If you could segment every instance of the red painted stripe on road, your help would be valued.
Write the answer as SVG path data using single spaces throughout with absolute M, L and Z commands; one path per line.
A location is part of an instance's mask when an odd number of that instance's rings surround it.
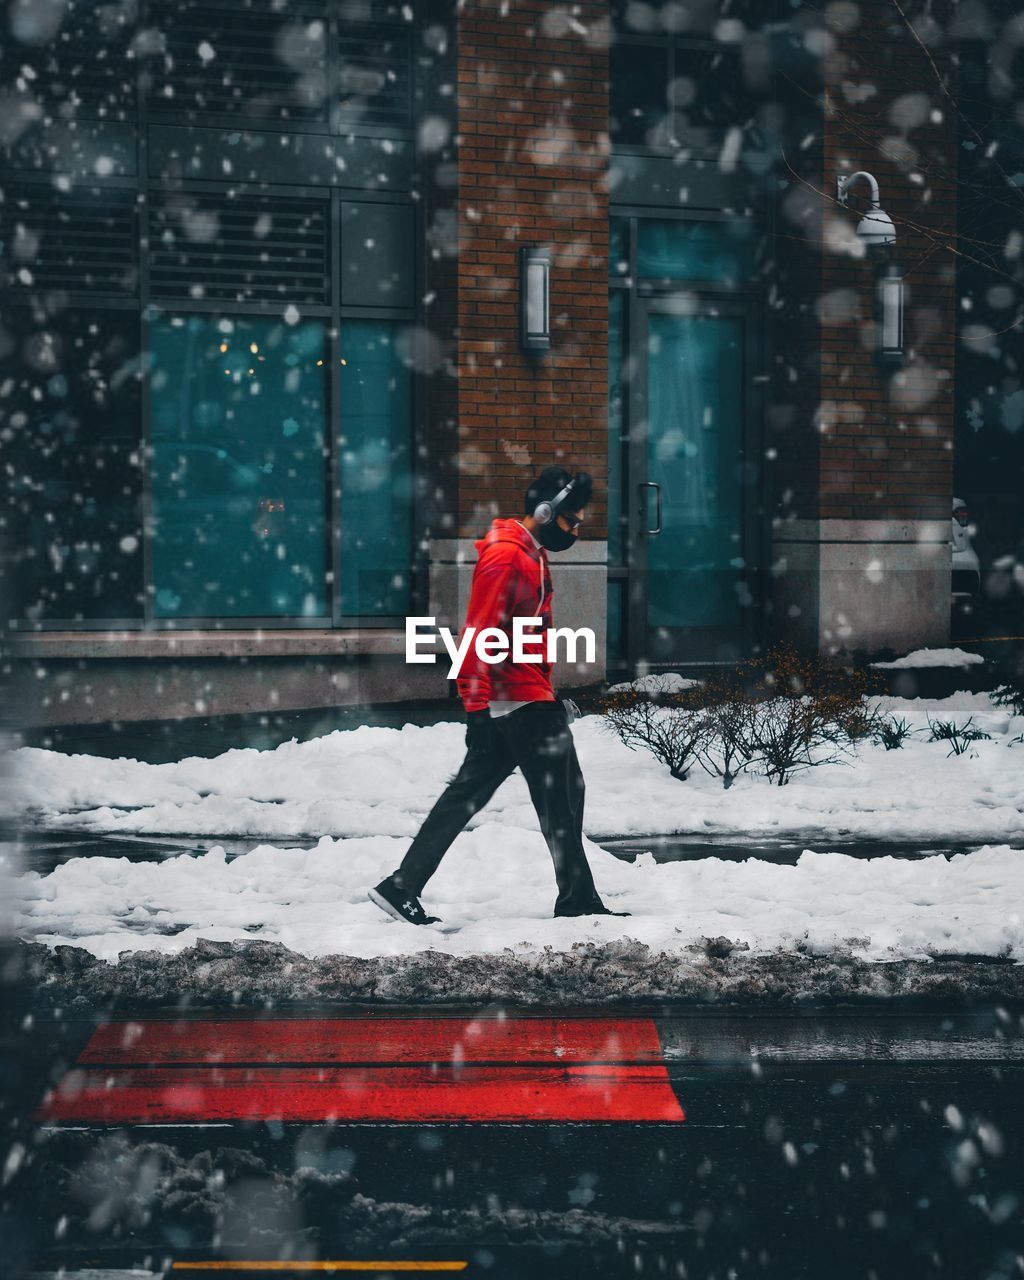
M 563 1066 L 441 1068 L 419 1067 L 321 1068 L 162 1068 L 70 1073 L 42 1107 L 37 1117 L 43 1123 L 129 1124 L 217 1121 L 349 1122 L 370 1121 L 436 1122 L 569 1121 L 676 1122 L 686 1119 L 662 1065 Z
M 662 1052 L 654 1021 L 648 1018 L 548 1019 L 361 1018 L 345 1019 L 284 1019 L 156 1022 L 113 1022 L 97 1028 L 79 1060 L 81 1064 L 192 1063 L 327 1063 L 496 1062 L 662 1062 Z

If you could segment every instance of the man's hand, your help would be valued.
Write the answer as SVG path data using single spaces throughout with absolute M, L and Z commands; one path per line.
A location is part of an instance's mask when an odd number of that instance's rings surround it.
M 562 697 L 561 701 L 566 713 L 567 721 L 570 725 L 582 716 L 579 706 L 571 699 Z
M 467 726 L 466 743 L 467 749 L 480 750 L 488 749 L 493 740 L 493 725 L 489 709 L 484 709 L 472 712 L 467 712 Z

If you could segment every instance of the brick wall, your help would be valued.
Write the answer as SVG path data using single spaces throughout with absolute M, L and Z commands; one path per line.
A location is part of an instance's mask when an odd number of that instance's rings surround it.
M 808 74 L 803 84 L 778 86 L 785 113 L 781 137 L 780 176 L 786 184 L 777 197 L 766 316 L 771 375 L 766 415 L 768 510 L 783 518 L 809 518 L 817 515 L 821 435 L 817 429 L 821 392 L 821 355 L 818 307 L 821 290 L 822 218 L 821 179 L 822 174 L 820 84 Z
M 459 11 L 457 41 L 458 137 L 458 477 L 460 534 L 478 535 L 493 513 L 519 514 L 527 481 L 541 467 L 560 460 L 593 473 L 596 495 L 586 534 L 605 536 L 602 493 L 607 477 L 607 325 L 608 5 L 588 0 L 569 9 L 553 8 L 541 0 L 469 0 Z M 518 249 L 535 244 L 551 247 L 551 350 L 541 361 L 519 350 Z
M 867 0 L 859 6 L 859 21 L 849 29 L 833 26 L 834 48 L 825 61 L 826 98 L 823 146 L 824 240 L 821 279 L 821 387 L 818 515 L 822 518 L 879 519 L 948 519 L 952 492 L 953 398 L 955 307 L 954 255 L 948 247 L 955 232 L 957 141 L 955 109 L 943 91 L 942 76 L 955 97 L 956 85 L 938 27 L 912 9 L 905 9 L 924 47 L 891 0 Z M 896 372 L 879 368 L 873 356 L 873 267 L 831 247 L 853 228 L 867 205 L 868 184 L 860 183 L 851 192 L 850 211 L 834 208 L 836 175 L 868 170 L 879 182 L 881 206 L 896 223 L 896 258 L 905 271 L 905 364 Z M 835 6 L 840 19 L 856 12 L 852 7 Z

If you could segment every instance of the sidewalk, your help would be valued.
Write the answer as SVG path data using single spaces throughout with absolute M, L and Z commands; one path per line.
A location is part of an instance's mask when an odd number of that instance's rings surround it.
M 551 863 L 524 780 L 513 775 L 456 840 L 423 897 L 440 924 L 417 930 L 389 919 L 367 900 L 367 889 L 396 867 L 421 822 L 463 757 L 465 729 L 457 720 L 329 732 L 266 749 L 233 746 L 215 757 L 181 755 L 166 764 L 27 748 L 9 757 L 10 803 L 26 836 L 5 842 L 12 929 L 33 943 L 30 963 L 54 993 L 100 1003 L 137 991 L 156 1002 L 172 991 L 240 1000 L 516 1000 L 542 1004 L 554 987 L 565 1002 L 871 999 L 958 997 L 1018 999 L 1024 966 L 1024 782 L 1024 720 L 979 692 L 941 700 L 880 699 L 880 712 L 910 721 L 913 732 L 897 752 L 869 739 L 775 787 L 767 777 L 744 773 L 729 790 L 700 769 L 681 782 L 657 758 L 622 744 L 599 715 L 584 716 L 572 729 L 587 784 L 587 849 L 602 898 L 626 917 L 554 920 Z M 959 755 L 934 730 L 941 725 L 980 735 Z

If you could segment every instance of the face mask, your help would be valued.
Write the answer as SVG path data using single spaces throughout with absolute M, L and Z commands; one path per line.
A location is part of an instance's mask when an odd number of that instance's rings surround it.
M 539 526 L 535 532 L 537 539 L 545 549 L 551 552 L 559 552 L 569 549 L 576 541 L 576 535 L 561 528 L 556 520 L 548 524 Z

